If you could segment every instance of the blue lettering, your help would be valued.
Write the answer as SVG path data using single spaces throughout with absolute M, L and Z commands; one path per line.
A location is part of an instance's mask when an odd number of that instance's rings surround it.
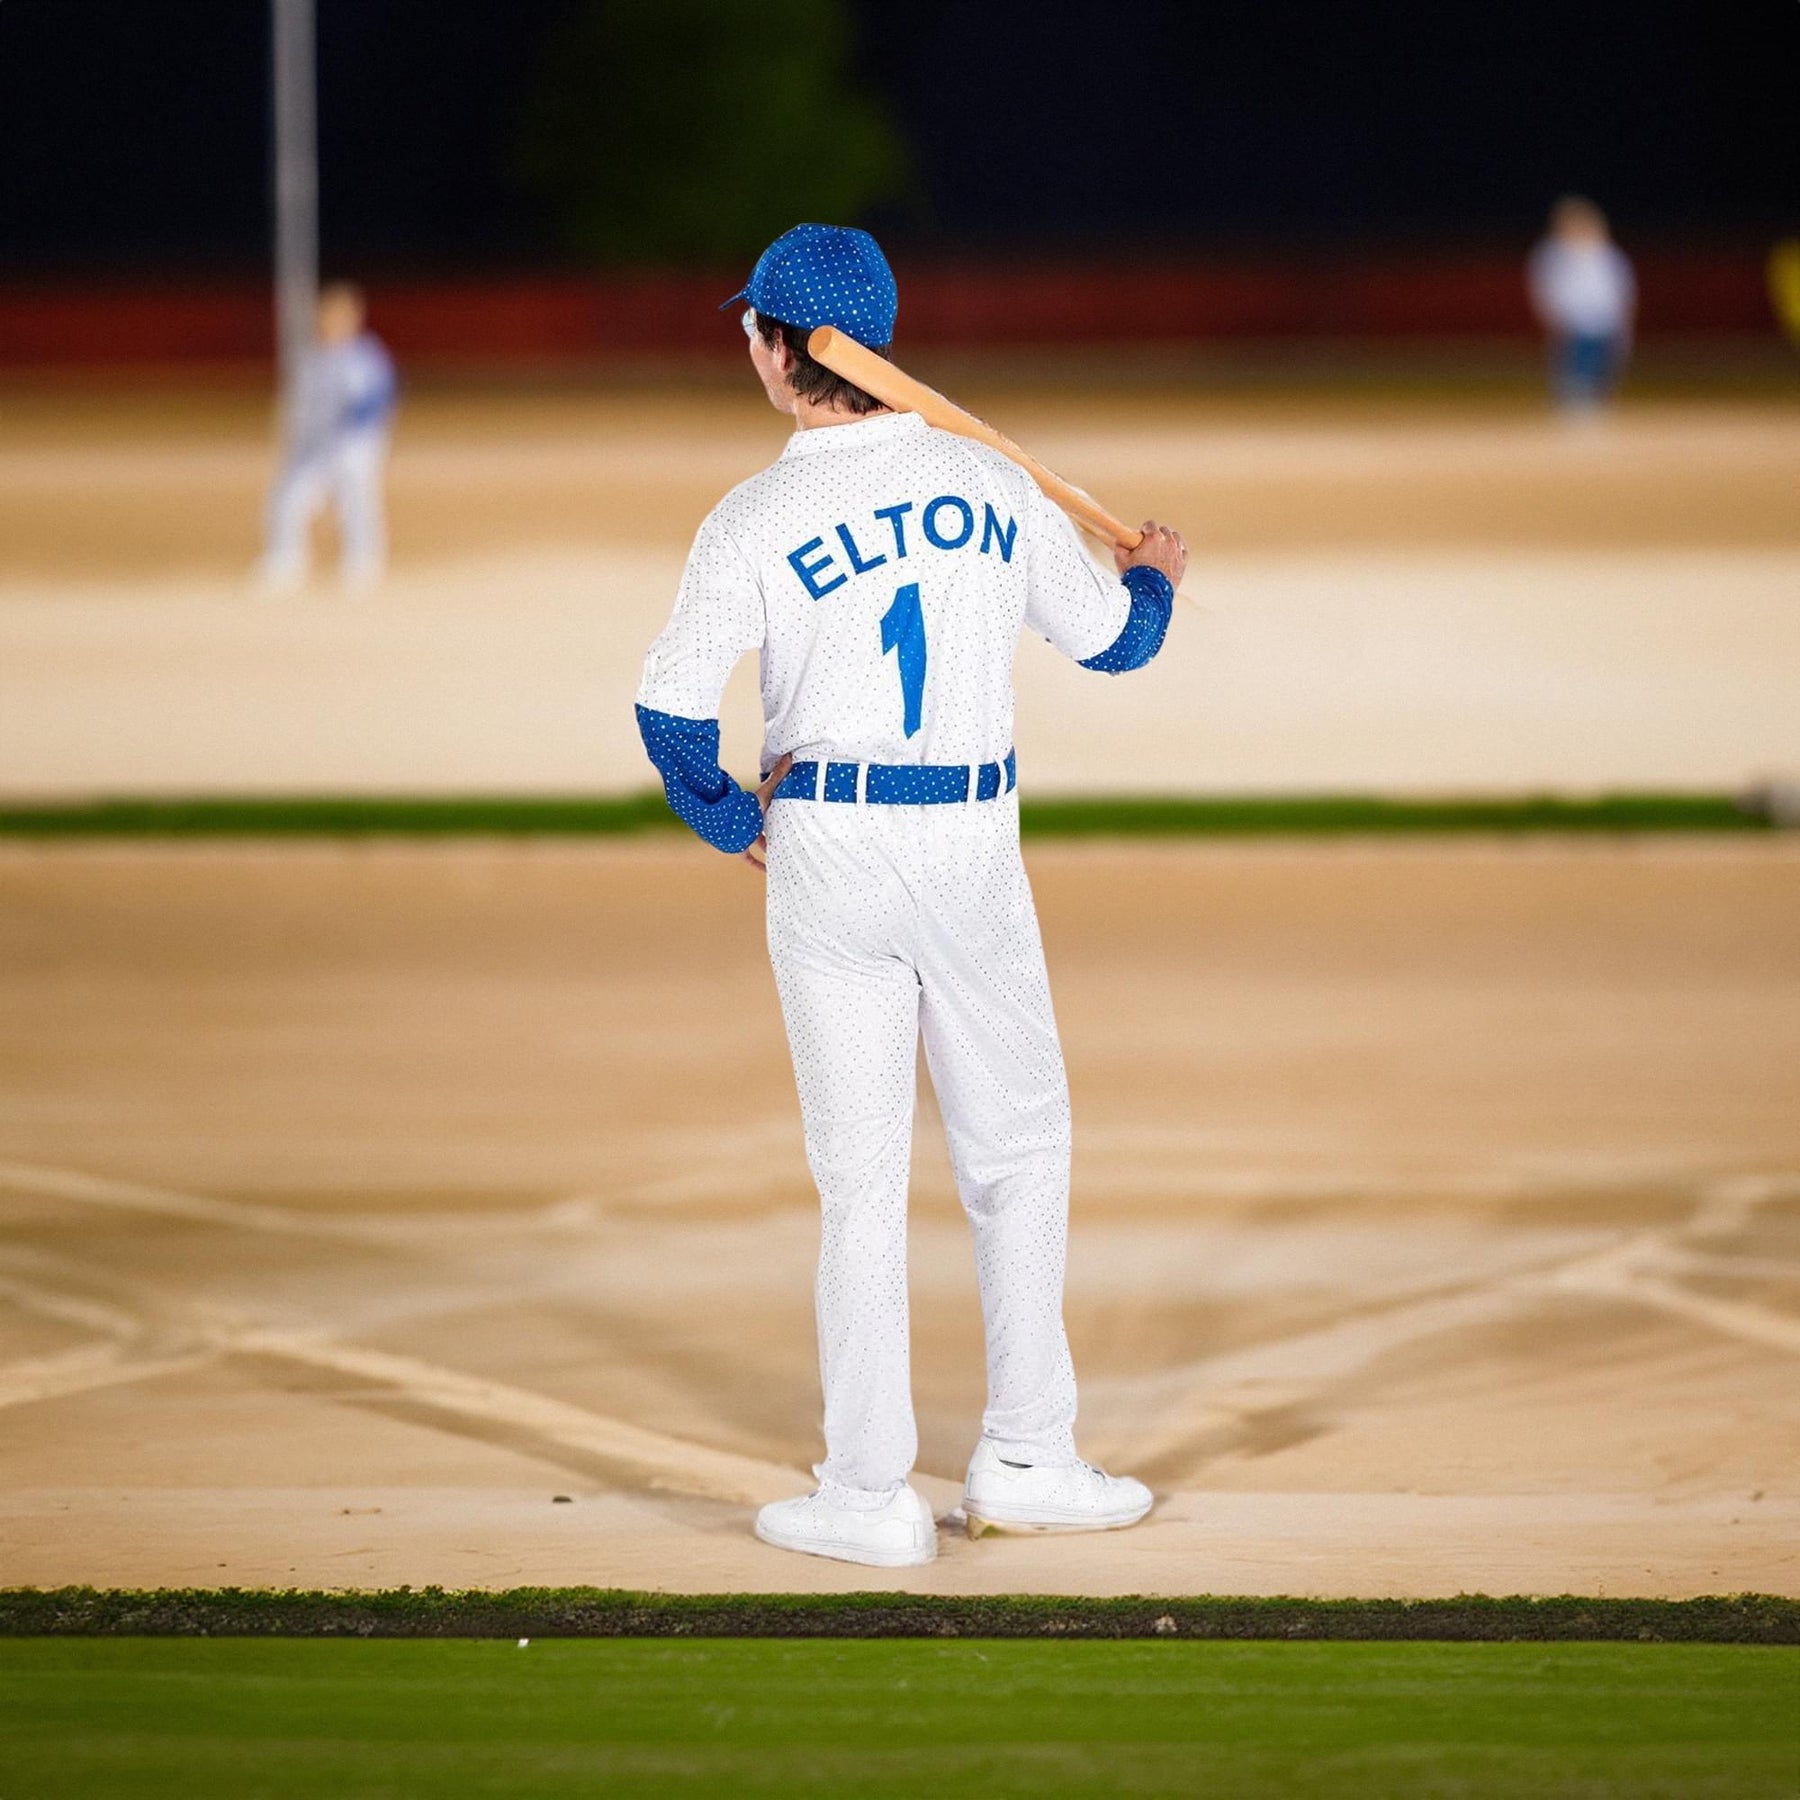
M 881 623 L 883 655 L 895 650 L 902 685 L 904 734 L 910 738 L 920 730 L 922 719 L 922 697 L 927 667 L 927 647 L 919 584 L 914 582 L 901 586 Z
M 895 542 L 895 555 L 897 559 L 905 559 L 908 554 L 904 535 L 904 515 L 914 509 L 912 502 L 902 502 L 891 506 L 875 509 L 874 517 L 888 519 L 893 527 Z
M 831 566 L 834 560 L 828 551 L 809 563 L 805 560 L 812 552 L 822 549 L 822 537 L 815 536 L 788 555 L 787 560 L 814 600 L 822 599 L 825 595 L 847 582 L 849 577 L 841 573 L 834 578 L 821 584 L 816 578 L 820 573 Z
M 836 526 L 836 531 L 845 549 L 854 573 L 860 575 L 885 564 L 888 559 L 885 555 L 877 555 L 866 561 L 862 559 L 847 524 L 842 522 Z
M 983 535 L 980 550 L 983 555 L 987 554 L 991 543 L 999 543 L 1003 562 L 1009 563 L 1016 536 L 1016 521 L 1009 516 L 1003 528 L 991 503 L 984 503 Z
M 952 550 L 963 547 L 973 535 L 974 521 L 972 508 L 966 500 L 954 495 L 945 495 L 935 498 L 926 505 L 922 514 L 922 522 L 925 535 L 929 542 L 939 549 Z M 934 521 L 940 509 L 948 507 L 959 509 L 962 521 L 961 534 L 953 539 L 941 536 L 935 526 Z

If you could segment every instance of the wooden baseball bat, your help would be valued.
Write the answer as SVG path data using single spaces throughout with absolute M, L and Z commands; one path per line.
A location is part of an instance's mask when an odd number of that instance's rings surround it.
M 1107 545 L 1134 550 L 1142 540 L 1143 532 L 1120 521 L 1082 491 L 1054 473 L 1001 432 L 835 328 L 826 325 L 811 331 L 806 346 L 813 359 L 895 410 L 918 413 L 932 425 L 988 445 L 1018 464 L 1032 477 L 1043 492 L 1065 510 L 1083 529 Z

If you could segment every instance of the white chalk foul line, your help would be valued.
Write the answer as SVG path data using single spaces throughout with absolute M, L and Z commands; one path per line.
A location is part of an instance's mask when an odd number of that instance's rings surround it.
M 69 1326 L 126 1342 L 142 1337 L 147 1322 L 141 1315 L 78 1292 L 43 1286 L 40 1282 L 0 1275 L 0 1294 L 24 1310 Z M 5 1260 L 15 1266 L 43 1263 L 49 1260 L 9 1249 L 4 1252 Z
M 32 1196 L 158 1215 L 237 1230 L 343 1241 L 363 1241 L 357 1232 L 335 1222 L 254 1202 L 230 1201 L 44 1166 L 0 1162 L 0 1186 Z
M 0 1296 L 22 1310 L 99 1336 L 107 1341 L 0 1365 L 0 1409 L 197 1369 L 213 1359 L 213 1352 L 197 1345 L 199 1312 L 195 1308 L 148 1301 L 139 1293 L 108 1300 L 95 1292 L 96 1277 L 51 1255 L 21 1246 L 6 1246 L 0 1256 L 10 1273 L 0 1273 Z M 100 1277 L 100 1286 L 117 1288 L 117 1284 Z
M 1750 1302 L 1696 1293 L 1646 1273 L 1627 1276 L 1616 1288 L 1594 1285 L 1587 1290 L 1600 1293 L 1615 1292 L 1622 1298 L 1674 1314 L 1728 1336 L 1800 1356 L 1800 1319 Z
M 273 1359 L 348 1375 L 383 1388 L 398 1400 L 511 1432 L 520 1432 L 621 1468 L 655 1491 L 750 1505 L 791 1494 L 806 1483 L 797 1471 L 628 1423 L 519 1387 L 407 1356 L 344 1344 L 318 1334 L 241 1326 L 198 1307 L 145 1301 L 138 1311 L 99 1301 L 56 1279 L 51 1258 L 31 1256 L 43 1277 L 0 1276 L 0 1293 L 40 1314 L 104 1333 L 114 1341 L 0 1366 L 0 1408 L 183 1372 L 231 1356 Z
M 1380 1356 L 1409 1343 L 1501 1318 L 1557 1292 L 1620 1300 L 1670 1314 L 1734 1339 L 1800 1355 L 1800 1318 L 1750 1301 L 1707 1295 L 1680 1284 L 1669 1272 L 1681 1268 L 1691 1238 L 1741 1228 L 1758 1206 L 1793 1195 L 1795 1178 L 1780 1175 L 1724 1178 L 1702 1192 L 1694 1214 L 1679 1226 L 1634 1233 L 1620 1241 L 1533 1269 L 1511 1271 L 1449 1291 L 1405 1296 L 1375 1310 L 1140 1378 L 1105 1384 L 1101 1406 L 1113 1418 L 1138 1421 L 1136 1437 L 1123 1425 L 1132 1454 L 1145 1458 L 1184 1451 L 1200 1435 L 1251 1411 L 1308 1403 Z
M 300 1333 L 253 1330 L 228 1334 L 216 1344 L 223 1353 L 271 1357 L 354 1376 L 384 1386 L 401 1399 L 489 1424 L 526 1431 L 568 1449 L 631 1468 L 652 1489 L 688 1496 L 752 1505 L 791 1494 L 806 1482 L 794 1469 L 698 1444 L 602 1415 L 536 1392 L 407 1356 L 348 1345 Z
M 1734 1338 L 1792 1354 L 1800 1354 L 1800 1318 L 1751 1301 L 1703 1293 L 1672 1279 L 1665 1271 L 1682 1266 L 1684 1260 L 1678 1240 L 1684 1233 L 1650 1234 L 1560 1265 L 1538 1277 L 1538 1284 L 1551 1290 L 1618 1299 L 1660 1310 Z
M 187 1372 L 204 1366 L 212 1358 L 204 1353 L 143 1358 L 133 1356 L 121 1345 L 107 1344 L 47 1357 L 21 1360 L 0 1368 L 0 1408 L 71 1397 L 92 1390 L 149 1380 L 163 1375 Z

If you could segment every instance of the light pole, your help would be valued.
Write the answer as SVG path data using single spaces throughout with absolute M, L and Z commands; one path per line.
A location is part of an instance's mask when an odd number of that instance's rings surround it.
M 271 0 L 273 132 L 272 159 L 276 323 L 281 397 L 289 398 L 299 361 L 313 334 L 318 284 L 318 201 L 314 0 Z

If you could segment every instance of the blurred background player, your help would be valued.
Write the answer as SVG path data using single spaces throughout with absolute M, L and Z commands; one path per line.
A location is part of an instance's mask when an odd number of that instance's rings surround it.
M 1592 416 L 1612 397 L 1629 353 L 1636 306 L 1636 282 L 1630 262 L 1611 239 L 1606 217 L 1594 203 L 1580 197 L 1565 197 L 1551 211 L 1548 233 L 1531 252 L 1527 274 L 1533 308 L 1548 335 L 1552 394 L 1561 407 L 1574 414 Z
M 341 543 L 342 577 L 346 588 L 364 592 L 381 580 L 386 556 L 383 479 L 397 388 L 393 362 L 381 341 L 366 328 L 364 295 L 352 284 L 334 283 L 321 290 L 315 342 L 300 361 L 287 407 L 285 457 L 268 504 L 266 549 L 261 571 L 263 586 L 272 594 L 292 593 L 303 584 L 308 570 L 310 525 L 327 498 L 335 504 Z

